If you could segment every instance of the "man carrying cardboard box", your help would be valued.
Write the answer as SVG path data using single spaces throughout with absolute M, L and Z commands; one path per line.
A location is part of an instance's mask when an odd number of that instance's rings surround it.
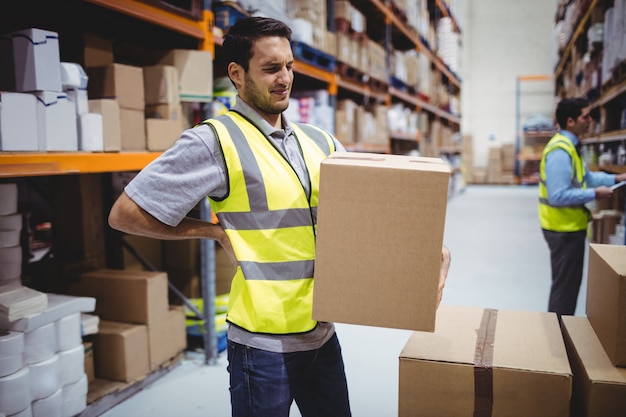
M 287 416 L 294 398 L 303 416 L 351 416 L 347 387 L 340 345 L 332 323 L 316 322 L 311 318 L 317 208 L 320 164 L 328 155 L 345 149 L 330 134 L 314 126 L 288 122 L 283 114 L 288 105 L 293 79 L 294 60 L 290 44 L 291 30 L 281 22 L 268 18 L 245 18 L 233 25 L 223 40 L 228 75 L 238 91 L 237 103 L 231 111 L 185 131 L 174 145 L 137 175 L 112 207 L 109 220 L 112 227 L 130 233 L 165 239 L 205 238 L 216 240 L 226 251 L 237 268 L 230 292 L 228 315 L 228 351 L 232 416 Z M 185 216 L 201 200 L 207 196 L 220 224 L 212 224 Z M 449 252 L 444 248 L 440 284 L 442 290 L 449 264 Z

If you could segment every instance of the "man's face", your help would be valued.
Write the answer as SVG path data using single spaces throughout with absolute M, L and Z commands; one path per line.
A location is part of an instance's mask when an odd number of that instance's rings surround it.
M 568 130 L 577 135 L 581 135 L 588 132 L 591 121 L 590 111 L 590 107 L 586 107 L 582 109 L 582 110 L 580 115 L 575 119 L 573 118 L 568 118 Z
M 239 86 L 238 94 L 242 97 L 245 102 L 253 107 L 267 119 L 275 120 L 277 115 L 279 115 L 288 107 L 290 94 L 294 77 L 293 70 L 294 59 L 289 41 L 281 37 L 266 37 L 258 40 L 254 43 L 248 71 L 243 74 L 243 84 Z

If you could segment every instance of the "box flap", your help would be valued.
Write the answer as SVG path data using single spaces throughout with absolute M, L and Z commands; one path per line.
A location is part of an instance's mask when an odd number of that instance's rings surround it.
M 572 375 L 557 319 L 555 314 L 549 313 L 506 310 L 494 310 L 495 332 L 492 336 L 493 342 L 493 367 Z M 481 331 L 485 309 L 477 307 L 441 305 L 437 311 L 435 332 L 431 334 L 414 332 L 400 355 L 401 358 L 427 360 L 458 363 L 474 364 L 477 345 L 477 336 Z
M 600 244 L 594 243 L 590 243 L 590 248 L 596 252 L 615 272 L 623 278 L 626 274 L 626 245 Z
M 420 170 L 426 170 L 440 172 L 451 172 L 449 167 L 441 158 L 421 157 L 409 157 L 401 155 L 376 154 L 372 153 L 339 152 L 335 152 L 323 161 L 322 164 L 335 164 L 370 167 L 397 169 Z
M 589 321 L 586 317 L 562 316 L 563 330 L 572 342 L 574 347 L 584 366 L 589 379 L 594 382 L 604 382 L 614 384 L 626 385 L 626 368 L 615 367 L 610 360 L 591 325 Z

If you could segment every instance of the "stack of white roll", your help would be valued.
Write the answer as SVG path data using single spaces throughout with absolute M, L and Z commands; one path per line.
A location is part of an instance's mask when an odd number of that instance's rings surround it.
M 85 409 L 88 388 L 87 379 L 84 369 L 84 351 L 81 334 L 80 312 L 75 312 L 25 332 L 9 331 L 0 331 L 0 415 L 21 415 L 37 417 L 72 417 Z
M 18 191 L 17 184 L 13 183 L 0 184 L 0 288 L 6 288 L 19 287 L 21 283 L 22 250 L 20 244 L 20 235 L 22 228 L 22 217 L 18 210 Z

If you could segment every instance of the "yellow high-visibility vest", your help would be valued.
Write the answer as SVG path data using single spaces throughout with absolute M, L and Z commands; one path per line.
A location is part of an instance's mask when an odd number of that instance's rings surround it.
M 574 188 L 586 189 L 586 184 L 584 178 L 585 169 L 583 161 L 572 142 L 563 135 L 557 132 L 550 140 L 544 148 L 540 165 L 539 202 L 539 218 L 542 229 L 559 232 L 569 232 L 585 230 L 590 219 L 589 212 L 584 205 L 579 205 L 566 207 L 550 205 L 545 180 L 546 182 L 545 164 L 546 158 L 549 153 L 557 148 L 565 150 L 569 155 L 572 161 L 572 171 L 571 186 Z
M 205 121 L 215 132 L 224 156 L 228 181 L 228 194 L 223 200 L 209 199 L 213 210 L 229 238 L 238 261 L 238 266 L 231 285 L 227 320 L 251 332 L 274 334 L 302 333 L 314 329 L 317 323 L 312 319 L 313 275 L 320 164 L 325 158 L 336 150 L 332 137 L 321 129 L 305 124 L 292 124 L 310 177 L 310 191 L 308 196 L 294 169 L 266 136 L 240 114 L 231 111 L 224 115 Z

